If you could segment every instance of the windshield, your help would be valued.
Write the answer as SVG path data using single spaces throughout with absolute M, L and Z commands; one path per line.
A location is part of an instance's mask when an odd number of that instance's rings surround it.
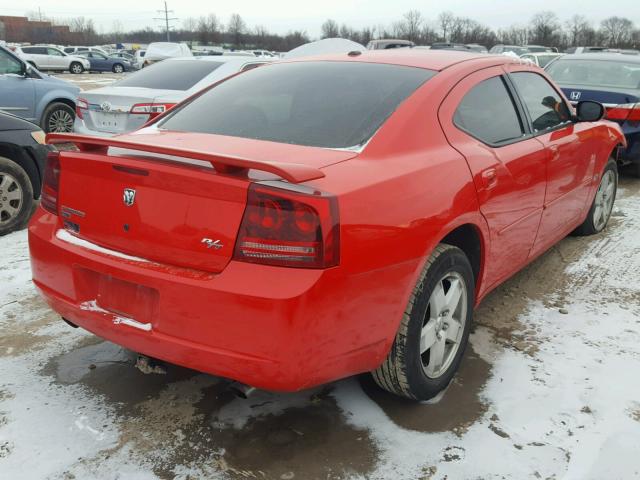
M 223 62 L 206 61 L 196 60 L 184 60 L 176 61 L 166 60 L 154 64 L 141 70 L 114 84 L 114 86 L 121 87 L 135 87 L 184 91 L 189 89 L 223 64 Z
M 617 88 L 623 88 L 640 89 L 640 63 L 636 63 L 612 60 L 578 60 L 558 59 L 548 66 L 547 71 L 552 78 L 557 82 L 563 84 L 575 84 L 589 86 L 607 86 Z
M 402 66 L 353 62 L 294 62 L 267 66 L 249 71 L 220 84 L 176 111 L 159 125 L 162 129 L 216 134 L 301 145 L 331 148 L 348 148 L 363 145 L 408 96 L 437 72 L 429 70 Z

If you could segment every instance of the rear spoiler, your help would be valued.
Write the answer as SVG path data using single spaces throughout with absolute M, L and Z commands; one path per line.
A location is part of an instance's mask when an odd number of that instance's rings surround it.
M 114 138 L 89 136 L 69 133 L 51 133 L 46 135 L 46 143 L 55 145 L 56 144 L 74 143 L 80 151 L 106 154 L 109 147 L 113 147 L 181 157 L 209 162 L 219 173 L 238 173 L 252 169 L 272 173 L 292 183 L 300 183 L 325 177 L 325 175 L 320 169 L 301 164 L 266 161 L 258 161 L 231 155 L 222 155 L 211 152 L 163 146 Z

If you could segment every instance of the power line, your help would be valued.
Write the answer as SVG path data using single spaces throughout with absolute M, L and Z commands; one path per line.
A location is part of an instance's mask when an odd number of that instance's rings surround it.
M 168 43 L 170 40 L 170 28 L 173 26 L 169 23 L 179 19 L 176 17 L 169 17 L 169 14 L 173 14 L 175 12 L 172 10 L 168 10 L 167 3 L 165 0 L 163 10 L 157 10 L 157 12 L 165 16 L 161 18 L 154 18 L 154 20 L 159 21 L 164 21 L 166 30 L 166 38 Z

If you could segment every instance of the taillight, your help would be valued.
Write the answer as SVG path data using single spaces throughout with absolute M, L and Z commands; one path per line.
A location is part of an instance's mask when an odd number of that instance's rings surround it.
M 76 102 L 76 116 L 81 119 L 83 119 L 83 114 L 84 114 L 83 110 L 87 110 L 88 108 L 88 104 L 87 100 L 80 98 L 78 98 Z
M 640 121 L 640 104 L 621 104 L 611 107 L 607 108 L 606 118 L 609 120 L 623 121 L 631 121 L 636 122 Z
M 149 120 L 150 120 L 160 115 L 173 107 L 176 104 L 170 103 L 142 103 L 140 104 L 136 104 L 131 107 L 130 113 L 135 114 L 145 114 L 149 115 Z
M 51 213 L 58 215 L 58 202 L 60 171 L 60 151 L 50 151 L 47 156 L 41 195 L 41 204 L 44 209 Z
M 327 268 L 338 265 L 340 247 L 338 206 L 336 197 L 318 192 L 305 193 L 294 190 L 276 188 L 259 184 L 253 184 L 249 187 L 247 206 L 245 210 L 235 247 L 234 259 L 247 262 L 290 267 L 317 268 Z

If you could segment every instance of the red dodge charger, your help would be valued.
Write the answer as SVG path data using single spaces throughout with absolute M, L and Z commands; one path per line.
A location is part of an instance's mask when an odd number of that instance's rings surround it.
M 142 354 L 268 390 L 295 391 L 363 372 L 371 372 L 381 388 L 419 401 L 433 397 L 449 383 L 460 364 L 469 335 L 473 309 L 487 293 L 570 233 L 593 234 L 606 228 L 617 190 L 616 153 L 625 141 L 618 126 L 602 121 L 603 106 L 585 101 L 574 108 L 541 69 L 506 57 L 442 51 L 432 52 L 406 49 L 290 60 L 244 72 L 197 94 L 134 133 L 113 138 L 96 138 L 70 134 L 49 135 L 50 144 L 72 144 L 49 154 L 40 208 L 29 227 L 33 280 L 52 308 L 68 322 Z

